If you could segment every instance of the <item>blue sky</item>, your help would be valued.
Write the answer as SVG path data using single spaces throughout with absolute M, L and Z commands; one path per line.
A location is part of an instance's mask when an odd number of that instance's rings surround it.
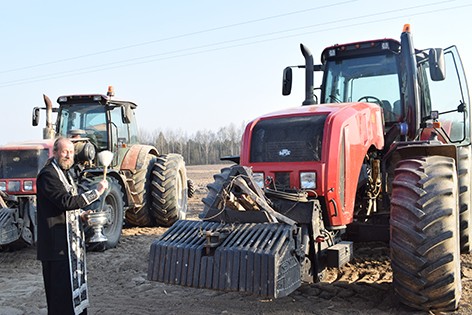
M 259 0 L 220 1 L 215 0 L 157 1 L 49 1 L 3 1 L 0 5 L 0 29 L 2 52 L 0 62 L 0 93 L 2 104 L 0 144 L 16 141 L 35 139 L 42 137 L 41 127 L 31 127 L 31 113 L 34 106 L 43 106 L 42 93 L 48 95 L 54 102 L 59 95 L 74 94 L 105 93 L 108 85 L 114 86 L 117 99 L 130 100 L 138 104 L 137 116 L 141 129 L 147 132 L 157 130 L 182 132 L 190 136 L 199 130 L 215 130 L 232 123 L 238 126 L 262 114 L 287 107 L 299 106 L 303 100 L 303 70 L 295 71 L 294 91 L 291 96 L 281 96 L 282 68 L 304 63 L 299 47 L 300 42 L 307 45 L 318 62 L 322 48 L 335 44 L 388 37 L 398 39 L 405 23 L 410 23 L 416 48 L 446 47 L 457 45 L 472 87 L 472 42 L 468 33 L 472 25 L 472 2 L 464 0 L 451 1 L 427 0 L 408 1 L 340 0 L 327 1 L 289 0 Z

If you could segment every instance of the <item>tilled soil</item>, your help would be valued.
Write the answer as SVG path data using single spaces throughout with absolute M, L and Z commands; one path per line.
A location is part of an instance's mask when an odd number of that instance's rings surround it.
M 273 300 L 260 298 L 243 293 L 214 291 L 169 285 L 146 280 L 150 246 L 153 240 L 164 232 L 166 228 L 156 227 L 154 228 L 125 228 L 120 243 L 116 248 L 102 252 L 91 252 L 87 254 L 89 291 L 91 304 L 89 314 L 226 314 L 409 314 L 426 314 L 412 311 L 398 305 L 392 290 L 392 274 L 388 255 L 389 249 L 386 243 L 355 244 L 355 260 L 340 269 L 329 269 L 322 283 L 304 285 L 287 297 Z M 35 258 L 35 247 L 12 252 L 0 252 L 0 315 L 33 314 L 47 314 L 40 264 Z M 212 174 L 219 173 L 221 166 L 188 166 L 188 175 L 194 181 L 196 189 L 195 197 L 189 200 L 189 219 L 197 220 L 202 208 L 201 198 L 207 195 L 206 185 L 213 182 Z M 462 275 L 463 293 L 459 310 L 453 314 L 472 314 L 472 254 L 462 255 Z

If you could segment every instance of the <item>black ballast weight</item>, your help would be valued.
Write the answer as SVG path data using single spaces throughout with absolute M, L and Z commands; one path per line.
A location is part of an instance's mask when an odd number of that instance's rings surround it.
M 179 220 L 151 245 L 148 270 L 148 279 L 161 282 L 192 287 L 229 291 L 249 292 L 256 295 L 275 298 L 287 296 L 301 285 L 301 269 L 295 250 L 296 236 L 296 228 L 287 224 L 273 223 L 259 223 L 227 224 L 205 221 L 199 221 Z

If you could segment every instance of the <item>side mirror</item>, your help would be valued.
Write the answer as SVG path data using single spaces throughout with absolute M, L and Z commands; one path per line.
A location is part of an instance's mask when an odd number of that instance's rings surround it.
M 433 49 L 435 48 L 433 48 L 429 50 L 429 62 L 430 76 L 433 81 L 441 81 L 445 79 L 446 77 L 446 72 L 444 58 L 444 53 L 443 49 L 439 48 Z
M 127 124 L 131 123 L 133 115 L 133 110 L 132 110 L 130 105 L 127 104 L 121 107 L 122 118 L 122 122 L 126 124 Z
M 34 126 L 38 126 L 40 117 L 40 109 L 39 107 L 35 107 L 34 109 L 33 107 L 32 120 L 32 125 Z
M 437 111 L 431 111 L 430 116 L 431 119 L 435 121 L 437 121 L 439 118 L 439 112 Z
M 287 96 L 285 95 L 290 95 L 292 87 L 292 68 L 290 67 L 286 67 L 283 72 L 283 80 L 282 95 Z

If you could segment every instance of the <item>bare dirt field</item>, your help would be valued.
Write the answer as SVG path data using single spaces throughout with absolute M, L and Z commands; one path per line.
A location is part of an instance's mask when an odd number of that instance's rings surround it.
M 338 314 L 425 314 L 420 312 L 410 311 L 398 306 L 394 298 L 391 282 L 392 278 L 387 245 L 382 243 L 356 245 L 355 260 L 339 270 L 329 270 L 327 279 L 320 283 L 303 286 L 287 297 L 274 300 L 262 299 L 251 295 L 232 292 L 222 292 L 168 285 L 147 280 L 148 257 L 151 242 L 164 232 L 165 228 L 126 228 L 123 232 L 120 244 L 114 249 L 103 252 L 91 252 L 87 254 L 89 291 L 91 304 L 89 314 L 219 314 L 321 314 L 325 315 Z M 35 258 L 36 250 L 32 247 L 13 252 L 0 252 L 0 315 L 33 314 L 47 314 L 40 264 Z M 220 172 L 220 165 L 210 166 L 188 166 L 188 176 L 195 182 L 196 194 L 189 202 L 189 213 L 188 218 L 197 220 L 202 208 L 201 198 L 207 195 L 206 184 L 213 182 L 212 175 Z M 472 254 L 462 255 L 462 273 L 463 295 L 459 310 L 453 314 L 472 314 Z

